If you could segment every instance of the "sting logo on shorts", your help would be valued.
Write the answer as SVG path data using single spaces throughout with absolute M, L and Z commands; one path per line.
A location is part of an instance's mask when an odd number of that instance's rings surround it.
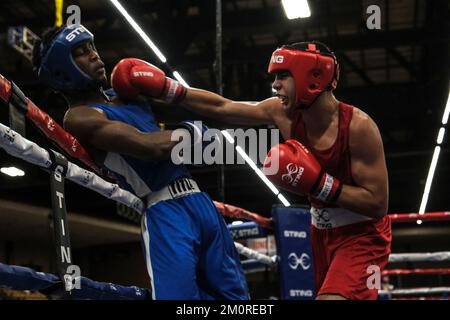
M 315 214 L 316 217 L 318 222 L 322 221 L 327 222 L 331 221 L 330 220 L 330 217 L 328 211 L 324 209 L 319 209 Z

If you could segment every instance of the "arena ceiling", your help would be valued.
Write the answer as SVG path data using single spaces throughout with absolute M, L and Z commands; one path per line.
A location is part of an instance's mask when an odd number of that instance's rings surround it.
M 271 96 L 271 80 L 267 73 L 267 64 L 273 49 L 283 44 L 307 40 L 319 40 L 329 45 L 336 52 L 341 68 L 341 77 L 335 95 L 340 99 L 358 106 L 374 118 L 380 128 L 384 143 L 389 173 L 390 193 L 390 212 L 417 212 L 449 90 L 450 50 L 449 0 L 401 0 L 397 1 L 337 0 L 309 0 L 312 13 L 310 18 L 287 21 L 279 0 L 223 0 L 223 90 L 226 97 L 243 100 L 260 100 Z M 215 90 L 215 1 L 209 0 L 188 1 L 162 0 L 129 0 L 123 4 L 164 53 L 173 68 L 180 71 L 185 79 L 192 86 Z M 0 5 L 0 73 L 17 83 L 36 104 L 57 118 L 60 113 L 54 106 L 55 97 L 38 82 L 29 62 L 7 45 L 7 31 L 10 26 L 25 25 L 38 34 L 54 24 L 54 0 L 1 0 Z M 144 59 L 165 68 L 107 0 L 65 1 L 65 6 L 75 4 L 81 7 L 81 20 L 95 35 L 96 46 L 110 71 L 119 59 L 132 56 Z M 225 166 L 225 201 L 268 216 L 271 206 L 278 201 L 248 166 Z M 26 170 L 26 176 L 19 179 L 0 175 L 0 197 L 43 205 L 50 205 L 48 175 L 40 170 L 8 156 L 1 150 L 0 166 L 13 164 Z M 450 166 L 449 141 L 448 136 L 443 144 L 427 211 L 450 210 Z M 108 216 L 114 209 L 114 205 L 95 194 L 68 183 L 68 206 L 74 210 Z M 218 166 L 191 168 L 202 189 L 218 200 Z M 366 26 L 366 7 L 371 4 L 380 5 L 382 17 L 381 30 L 368 30 Z M 188 116 L 182 110 L 161 110 L 170 123 L 180 116 Z M 42 144 L 46 143 L 30 128 L 29 138 Z M 4 124 L 8 121 L 6 108 L 1 108 L 0 119 Z M 289 201 L 301 203 L 305 200 L 289 194 Z M 207 123 L 225 128 L 225 125 L 210 121 Z

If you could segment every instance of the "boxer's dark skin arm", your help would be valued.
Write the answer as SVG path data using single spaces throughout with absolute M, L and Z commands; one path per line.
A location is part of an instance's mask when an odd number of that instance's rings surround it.
M 129 125 L 121 122 L 109 120 L 103 113 L 95 109 L 83 106 L 77 106 L 69 109 L 64 118 L 64 128 L 81 142 L 81 144 L 106 152 L 115 152 L 131 156 L 146 161 L 153 161 L 170 158 L 171 150 L 178 141 L 171 141 L 171 135 L 172 131 L 165 131 L 148 133 L 144 133 Z
M 354 117 L 351 122 L 349 143 L 351 158 L 351 169 L 354 182 L 357 186 L 344 185 L 341 194 L 337 200 L 337 204 L 342 207 L 373 218 L 380 218 L 386 215 L 388 206 L 388 177 L 383 146 L 380 133 L 374 121 L 363 112 L 355 108 L 354 111 Z

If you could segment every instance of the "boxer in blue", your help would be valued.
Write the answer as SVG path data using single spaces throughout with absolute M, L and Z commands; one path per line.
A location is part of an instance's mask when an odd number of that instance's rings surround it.
M 81 24 L 52 29 L 43 36 L 42 42 L 35 47 L 33 61 L 41 81 L 53 88 L 63 92 L 69 103 L 69 108 L 64 118 L 64 127 L 82 143 L 98 164 L 114 172 L 121 186 L 147 201 L 148 207 L 142 221 L 142 242 L 151 285 L 153 299 L 248 299 L 248 289 L 238 254 L 224 222 L 208 195 L 200 190 L 184 165 L 175 165 L 170 158 L 171 151 L 177 142 L 171 140 L 172 131 L 161 131 L 147 100 L 120 100 L 111 89 L 105 92 L 101 89 L 107 82 L 105 68 L 94 45 L 92 34 Z M 184 122 L 183 126 L 191 132 L 206 130 L 191 122 Z M 180 94 L 174 87 L 175 99 Z

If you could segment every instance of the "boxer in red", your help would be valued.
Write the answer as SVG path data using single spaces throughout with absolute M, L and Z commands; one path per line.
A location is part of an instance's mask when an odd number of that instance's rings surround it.
M 377 125 L 367 114 L 355 107 L 337 100 L 333 93 L 339 77 L 339 68 L 335 55 L 323 44 L 316 42 L 305 42 L 281 47 L 273 52 L 268 71 L 276 77 L 272 84 L 277 96 L 258 103 L 239 102 L 230 100 L 208 91 L 188 87 L 180 103 L 185 107 L 200 114 L 235 124 L 251 125 L 272 124 L 279 128 L 285 142 L 272 148 L 268 154 L 264 166 L 267 170 L 274 160 L 279 162 L 279 171 L 267 176 L 279 187 L 301 195 L 307 195 L 311 202 L 312 225 L 311 230 L 317 299 L 376 299 L 378 291 L 370 280 L 375 276 L 381 277 L 381 272 L 387 263 L 390 252 L 391 234 L 390 218 L 386 215 L 388 204 L 388 177 L 382 141 Z M 152 65 L 139 67 L 128 75 L 131 79 L 129 87 L 115 87 L 117 93 L 125 95 L 136 91 L 147 96 L 168 100 L 171 92 L 178 93 L 178 84 L 173 80 L 167 81 L 163 72 Z

